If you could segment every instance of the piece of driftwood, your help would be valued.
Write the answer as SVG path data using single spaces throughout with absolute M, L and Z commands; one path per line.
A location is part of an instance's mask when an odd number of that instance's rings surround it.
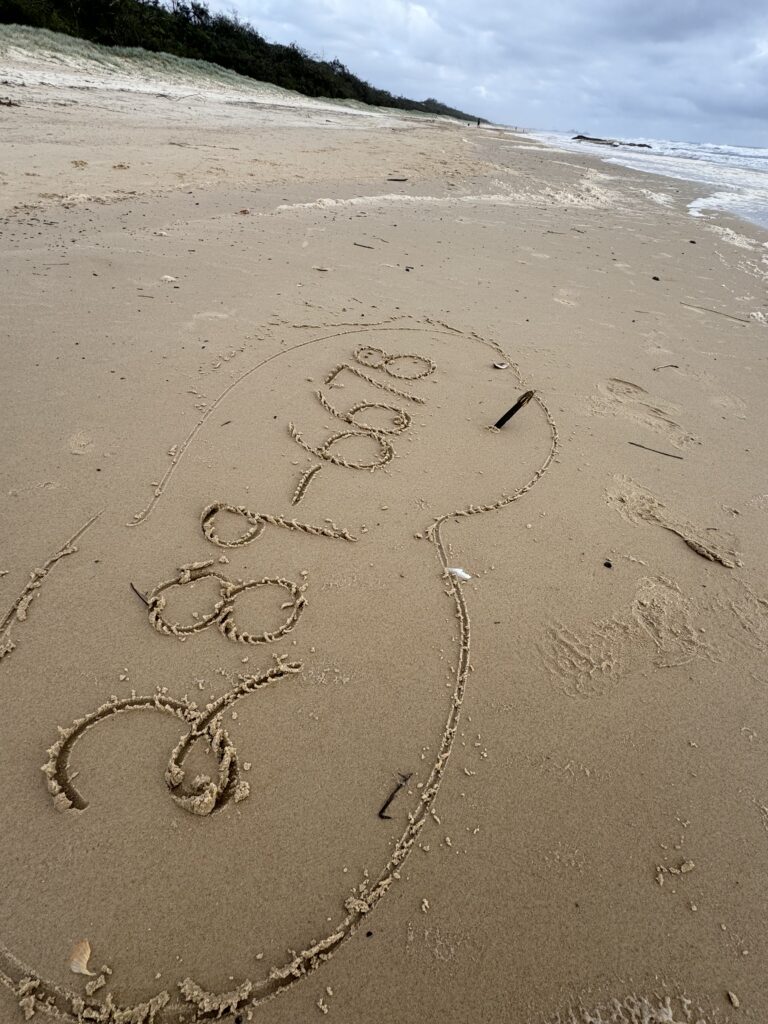
M 500 429 L 524 406 L 533 398 L 535 393 L 532 389 L 522 395 L 517 401 L 494 425 L 494 429 Z
M 630 441 L 628 444 L 645 450 L 676 459 L 683 460 L 682 456 L 666 452 L 646 446 L 640 443 Z
M 634 148 L 652 149 L 652 145 L 646 143 L 623 142 L 618 140 L 608 138 L 594 137 L 582 134 L 578 134 L 572 137 L 572 141 L 579 141 L 608 146 L 615 148 L 624 146 Z

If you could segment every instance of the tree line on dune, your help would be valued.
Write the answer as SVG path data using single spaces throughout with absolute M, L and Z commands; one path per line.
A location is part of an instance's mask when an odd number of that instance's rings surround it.
M 214 63 L 248 77 L 315 97 L 350 100 L 471 120 L 477 118 L 432 99 L 415 101 L 372 86 L 352 73 L 338 60 L 325 61 L 313 56 L 297 45 L 270 44 L 249 24 L 240 20 L 236 14 L 211 13 L 204 2 L 148 0 L 0 0 L 0 23 L 26 25 L 63 33 L 108 46 L 136 47 Z

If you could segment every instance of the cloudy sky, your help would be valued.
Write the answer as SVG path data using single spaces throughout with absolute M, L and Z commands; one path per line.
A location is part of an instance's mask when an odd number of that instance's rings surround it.
M 642 136 L 768 147 L 768 0 L 426 0 L 422 3 L 393 0 L 211 0 L 210 9 L 236 12 L 270 41 L 293 42 L 326 59 L 337 57 L 355 73 L 375 85 L 418 100 L 433 96 L 453 106 L 499 122 L 532 128 L 572 130 L 605 135 Z

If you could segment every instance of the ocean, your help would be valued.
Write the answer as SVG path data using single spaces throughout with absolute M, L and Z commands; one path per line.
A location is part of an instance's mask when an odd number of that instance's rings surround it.
M 541 141 L 568 151 L 593 153 L 609 163 L 647 172 L 707 185 L 703 195 L 688 205 L 692 216 L 704 216 L 710 211 L 725 211 L 768 229 L 768 149 L 647 138 L 617 139 L 620 144 L 616 148 L 575 141 L 571 133 L 535 131 L 528 133 Z M 627 147 L 628 142 L 647 144 L 651 149 Z

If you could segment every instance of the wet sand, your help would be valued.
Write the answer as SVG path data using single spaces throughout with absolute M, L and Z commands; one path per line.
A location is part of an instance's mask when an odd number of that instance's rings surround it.
M 0 561 L 0 747 L 6 790 L 0 813 L 0 1019 L 13 1022 L 53 1001 L 66 1021 L 334 1021 L 717 1022 L 768 1017 L 765 875 L 768 868 L 768 754 L 765 428 L 767 235 L 735 220 L 690 217 L 694 187 L 555 151 L 503 130 L 213 91 L 125 91 L 70 66 L 67 81 L 51 76 L 50 61 L 4 53 L 2 90 L 20 106 L 0 108 L 3 444 Z M 87 938 L 92 978 L 69 970 L 70 950 Z M 488 429 L 528 389 L 536 395 L 498 432 Z

